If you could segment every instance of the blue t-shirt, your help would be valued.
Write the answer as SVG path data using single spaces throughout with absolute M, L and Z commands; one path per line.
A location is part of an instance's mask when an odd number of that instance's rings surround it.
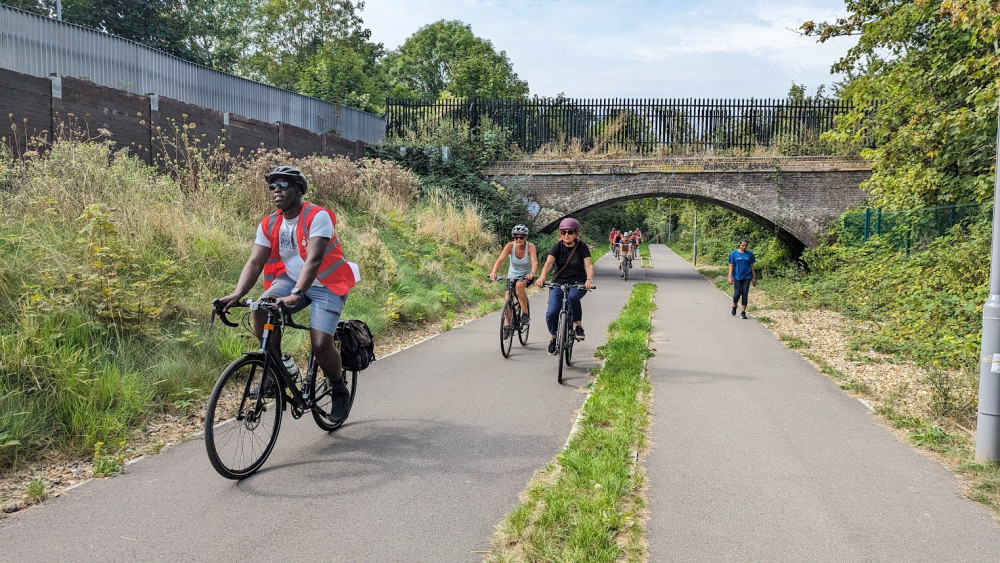
M 742 253 L 737 250 L 732 250 L 729 256 L 729 263 L 734 265 L 733 274 L 733 279 L 738 280 L 753 279 L 753 274 L 751 264 L 755 263 L 755 258 L 753 253 L 748 250 Z

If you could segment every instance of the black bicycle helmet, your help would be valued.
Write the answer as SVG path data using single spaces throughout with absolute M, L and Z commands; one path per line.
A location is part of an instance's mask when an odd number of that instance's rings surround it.
M 307 180 L 301 171 L 293 167 L 283 165 L 277 167 L 265 176 L 265 178 L 268 183 L 272 182 L 274 178 L 285 178 L 299 185 L 300 189 L 300 193 L 304 194 L 307 189 Z

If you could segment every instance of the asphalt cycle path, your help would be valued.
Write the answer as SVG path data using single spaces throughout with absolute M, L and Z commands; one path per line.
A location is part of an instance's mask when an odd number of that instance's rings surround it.
M 606 340 L 605 327 L 619 315 L 633 283 L 620 281 L 613 258 L 596 263 L 596 290 L 583 299 L 586 340 L 575 347 L 573 365 L 566 369 L 562 386 L 557 381 L 557 357 L 546 354 L 545 291 L 531 297 L 532 320 L 529 344 L 524 348 L 515 340 L 510 358 L 503 360 L 499 348 L 499 312 L 471 322 L 380 360 L 359 376 L 358 397 L 348 422 L 333 434 L 322 432 L 308 414 L 296 421 L 285 411 L 275 450 L 258 473 L 238 483 L 220 477 L 209 464 L 202 439 L 192 439 L 132 465 L 119 477 L 93 481 L 17 516 L 0 522 L 0 561 L 214 561 L 280 560 L 301 561 L 480 561 L 488 550 L 494 529 L 515 506 L 535 471 L 549 463 L 565 444 L 585 394 L 589 371 L 599 366 L 593 351 Z
M 652 336 L 655 356 L 647 364 L 654 391 L 650 451 L 646 459 L 649 487 L 648 537 L 650 561 L 997 561 L 1000 530 L 989 508 L 964 498 L 955 475 L 901 442 L 860 402 L 847 394 L 755 320 L 730 316 L 731 300 L 664 245 L 652 245 L 653 267 L 646 278 L 658 284 Z

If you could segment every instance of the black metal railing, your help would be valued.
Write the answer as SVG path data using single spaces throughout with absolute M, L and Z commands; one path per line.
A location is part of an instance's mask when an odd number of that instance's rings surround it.
M 401 138 L 431 130 L 444 124 L 469 127 L 470 132 L 487 123 L 503 129 L 511 143 L 528 152 L 533 152 L 549 144 L 576 143 L 585 151 L 619 150 L 632 153 L 673 152 L 695 152 L 736 150 L 746 152 L 780 143 L 787 145 L 815 143 L 821 133 L 834 128 L 836 118 L 849 112 L 852 107 L 848 101 L 830 100 L 797 102 L 768 99 L 538 99 L 499 99 L 479 98 L 434 100 L 390 99 L 386 103 L 387 138 Z

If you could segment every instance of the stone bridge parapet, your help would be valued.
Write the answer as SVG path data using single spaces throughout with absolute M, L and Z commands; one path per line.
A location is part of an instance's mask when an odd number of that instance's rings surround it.
M 548 231 L 555 228 L 561 218 L 619 201 L 651 197 L 683 198 L 714 203 L 750 217 L 761 224 L 776 231 L 779 237 L 797 248 L 815 245 L 823 235 L 826 225 L 850 208 L 862 204 L 869 195 L 858 186 L 871 175 L 870 164 L 862 158 L 840 157 L 674 157 L 658 159 L 545 160 L 504 161 L 490 165 L 482 172 L 487 179 L 507 187 L 519 189 L 528 200 L 539 205 L 533 222 L 534 230 Z

